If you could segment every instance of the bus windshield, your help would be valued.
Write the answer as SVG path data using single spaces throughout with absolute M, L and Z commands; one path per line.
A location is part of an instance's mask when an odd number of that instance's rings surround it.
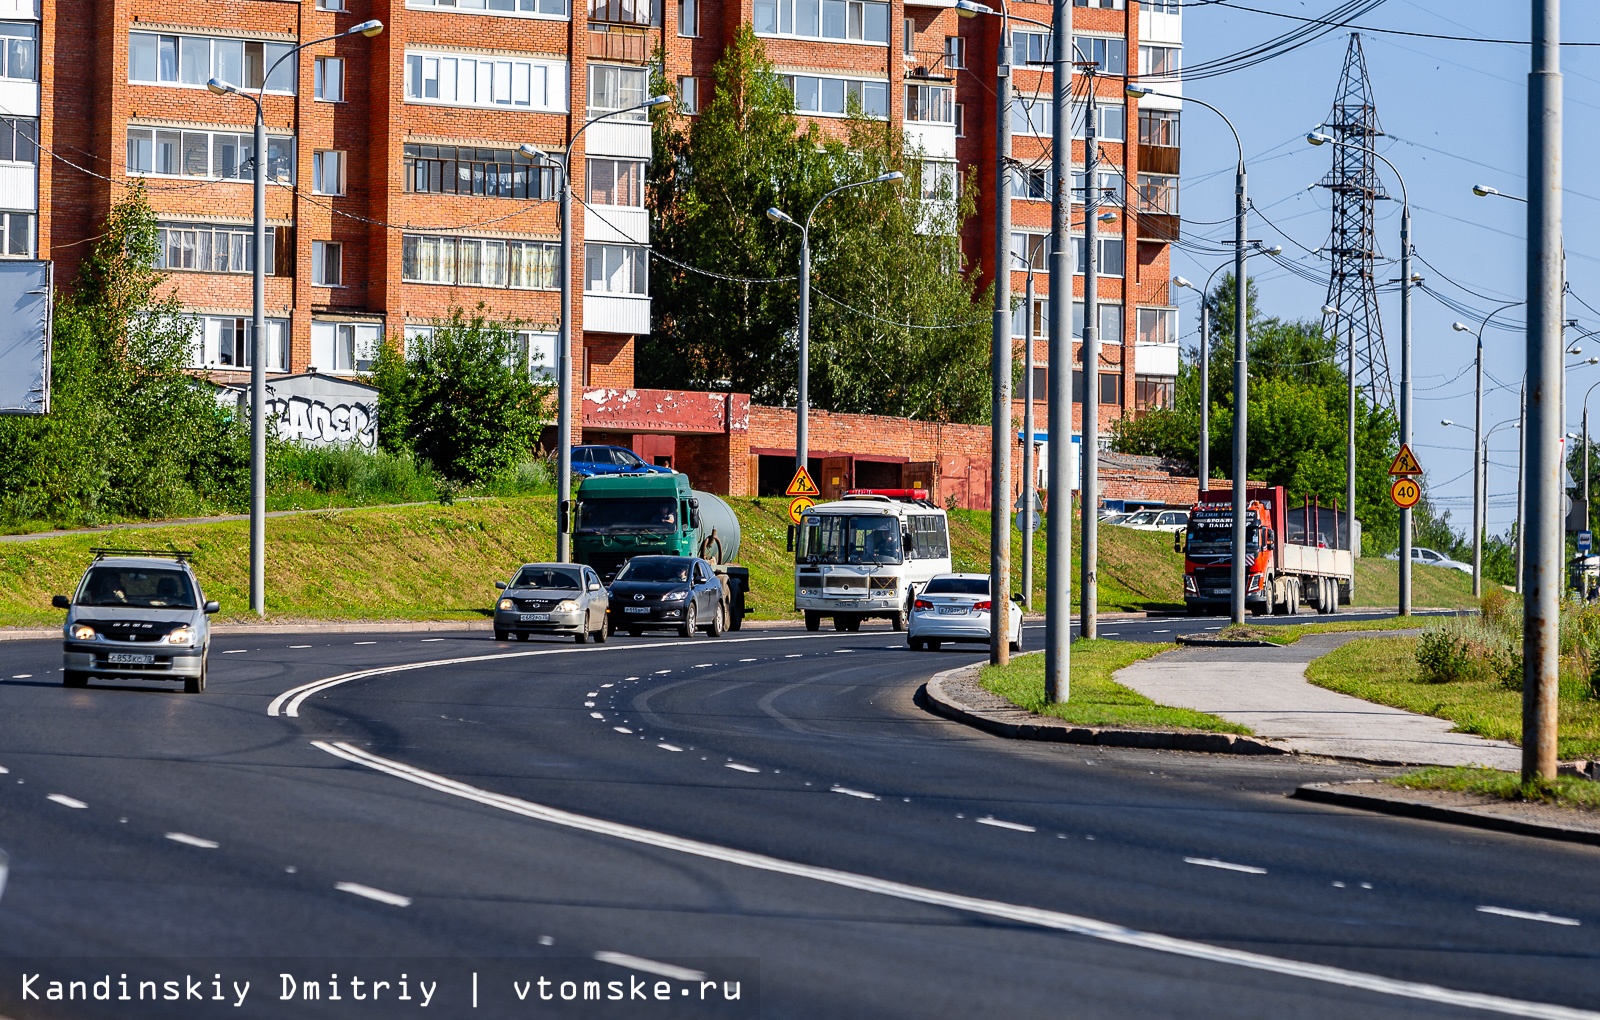
M 850 515 L 818 514 L 806 517 L 797 554 L 798 561 L 810 563 L 848 563 L 901 564 L 905 556 L 898 517 L 883 515 Z
M 678 502 L 670 498 L 626 498 L 622 499 L 593 499 L 579 501 L 579 530 L 595 532 L 672 532 L 678 527 Z

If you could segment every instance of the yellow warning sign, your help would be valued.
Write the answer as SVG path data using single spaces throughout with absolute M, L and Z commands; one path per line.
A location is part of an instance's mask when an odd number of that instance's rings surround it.
M 1420 487 L 1414 479 L 1409 477 L 1397 477 L 1391 487 L 1391 497 L 1393 502 L 1402 509 L 1409 509 L 1413 507 L 1420 501 L 1421 495 Z
M 791 499 L 788 510 L 789 517 L 793 525 L 800 525 L 804 514 L 815 505 L 814 500 L 808 496 L 798 496 Z
M 1390 466 L 1388 473 L 1393 476 L 1402 476 L 1421 475 L 1423 471 L 1408 444 L 1403 444 Z
M 820 490 L 804 467 L 799 467 L 785 492 L 788 497 L 816 497 L 820 495 Z

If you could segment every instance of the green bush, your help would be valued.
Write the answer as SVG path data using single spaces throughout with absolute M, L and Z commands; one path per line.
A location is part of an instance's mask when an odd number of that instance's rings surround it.
M 271 455 L 269 482 L 275 490 L 303 487 L 321 493 L 344 493 L 357 505 L 365 504 L 432 501 L 437 495 L 438 474 L 428 464 L 419 462 L 409 453 L 392 454 L 382 450 L 372 451 L 353 446 L 305 446 L 295 442 L 274 445 Z
M 1415 654 L 1422 678 L 1429 683 L 1442 683 L 1473 678 L 1481 673 L 1482 658 L 1474 654 L 1474 649 L 1464 637 L 1447 628 L 1426 629 L 1419 639 Z

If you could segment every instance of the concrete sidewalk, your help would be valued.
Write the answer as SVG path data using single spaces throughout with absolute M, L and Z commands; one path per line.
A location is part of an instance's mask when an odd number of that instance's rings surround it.
M 1360 759 L 1382 764 L 1463 766 L 1478 765 L 1507 770 L 1520 769 L 1522 749 L 1512 744 L 1451 731 L 1451 722 L 1384 706 L 1314 686 L 1305 679 L 1304 671 L 1309 662 L 1363 633 L 1308 635 L 1295 644 L 1279 648 L 1184 648 L 1145 660 L 1116 672 L 1114 679 L 1161 704 L 1201 711 L 1250 727 L 1257 736 L 1301 753 Z

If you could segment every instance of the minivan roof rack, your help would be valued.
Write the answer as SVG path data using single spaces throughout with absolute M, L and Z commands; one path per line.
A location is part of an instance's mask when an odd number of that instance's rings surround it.
M 175 550 L 169 549 L 159 550 L 92 547 L 89 551 L 94 554 L 96 560 L 111 557 L 145 557 L 174 559 L 186 563 L 195 553 L 191 550 Z

